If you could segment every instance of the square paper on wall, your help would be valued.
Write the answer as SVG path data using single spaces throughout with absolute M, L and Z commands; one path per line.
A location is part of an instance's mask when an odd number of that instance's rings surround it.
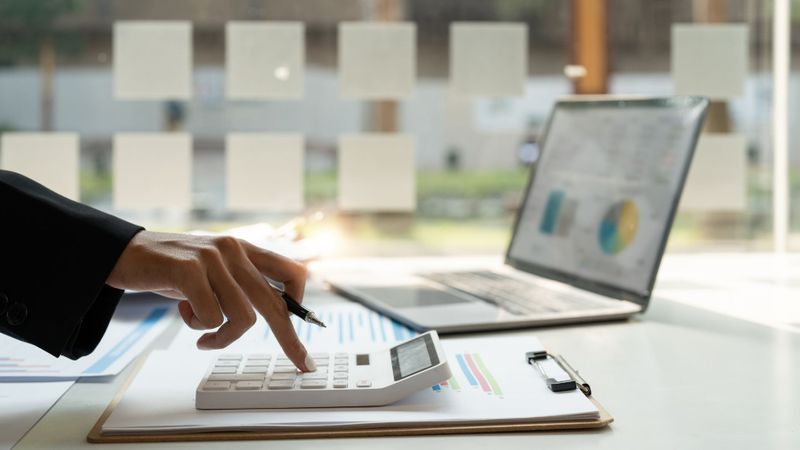
M 716 100 L 743 96 L 747 70 L 748 48 L 748 27 L 743 24 L 674 24 L 672 28 L 672 74 L 676 95 L 704 95 Z
M 302 210 L 304 205 L 304 140 L 302 135 L 295 134 L 245 133 L 232 133 L 226 137 L 226 183 L 227 205 L 229 209 L 237 210 L 288 212 L 296 212 Z
M 22 174 L 42 184 L 48 188 L 72 200 L 79 200 L 79 136 L 74 133 L 4 133 L 0 139 L 0 168 Z
M 338 196 L 340 209 L 344 211 L 359 211 L 363 212 L 374 211 L 413 211 L 416 205 L 415 172 L 415 152 L 413 139 L 410 135 L 394 134 L 355 134 L 341 136 L 339 140 L 339 151 Z
M 488 96 L 519 96 L 524 93 L 528 64 L 528 32 L 527 25 L 518 23 L 488 23 L 458 22 L 450 25 L 450 81 L 453 91 L 465 95 Z
M 114 135 L 113 144 L 113 204 L 115 209 L 153 209 L 164 208 L 187 209 L 191 208 L 192 140 L 190 135 L 182 133 L 122 133 Z
M 284 99 L 299 98 L 303 97 L 304 69 L 304 26 L 300 22 L 229 22 L 226 26 L 226 82 L 228 99 Z
M 411 23 L 362 23 L 343 23 L 339 25 L 339 41 L 338 52 L 341 93 L 343 97 L 355 99 L 400 99 L 410 95 L 415 85 L 416 69 L 416 25 Z
M 189 99 L 191 95 L 192 45 L 191 26 L 190 22 L 174 21 L 121 21 L 115 23 L 113 29 L 113 62 L 114 98 L 125 100 L 152 100 Z
M 741 212 L 747 209 L 747 164 L 746 141 L 745 136 L 737 134 L 722 134 L 710 133 L 701 135 L 692 162 L 682 197 L 680 206 L 682 210 L 712 211 L 728 211 Z

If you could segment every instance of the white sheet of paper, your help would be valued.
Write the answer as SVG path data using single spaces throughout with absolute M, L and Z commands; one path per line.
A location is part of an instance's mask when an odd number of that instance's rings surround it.
M 113 60 L 114 98 L 125 100 L 144 100 L 187 99 L 191 98 L 192 58 L 192 27 L 189 21 L 119 21 L 114 23 L 113 32 Z
M 409 23 L 343 22 L 339 24 L 338 58 L 341 93 L 343 97 L 355 99 L 400 99 L 410 95 L 415 85 L 416 69 L 416 24 Z
M 523 96 L 528 69 L 528 29 L 526 24 L 515 23 L 457 22 L 450 25 L 450 83 L 455 92 L 470 95 L 497 96 Z
M 272 99 L 301 98 L 303 94 L 305 49 L 304 45 L 304 25 L 299 22 L 239 22 L 235 21 L 226 23 L 226 74 L 228 99 Z
M 76 360 L 71 360 L 65 357 L 55 358 L 37 347 L 0 334 L 0 380 L 16 380 L 21 381 L 70 379 L 78 377 L 98 377 L 115 375 L 123 369 L 163 332 L 176 316 L 174 304 L 163 300 L 149 301 L 144 298 L 140 301 L 125 299 L 120 303 L 106 332 L 97 347 L 91 354 Z
M 676 95 L 704 95 L 716 100 L 743 96 L 748 62 L 748 28 L 746 24 L 672 24 L 672 73 Z
M 746 136 L 738 134 L 702 134 L 700 138 L 691 164 L 689 173 L 680 204 L 681 210 L 718 211 L 733 211 L 744 212 L 747 207 L 747 165 Z
M 0 383 L 0 450 L 11 449 L 61 397 L 72 385 L 74 381 L 58 381 L 54 382 L 8 382 Z
M 226 136 L 226 183 L 227 205 L 229 209 L 238 210 L 277 211 L 301 211 L 304 205 L 304 140 L 302 134 L 233 133 Z
M 346 211 L 412 211 L 416 208 L 415 153 L 413 138 L 409 135 L 397 134 L 379 134 L 362 134 L 344 135 L 339 138 L 338 170 L 338 204 L 340 209 Z
M 75 133 L 4 133 L 0 139 L 0 168 L 22 174 L 42 184 L 52 190 L 66 197 L 78 201 L 80 196 L 79 181 L 79 136 Z
M 191 208 L 192 138 L 188 133 L 121 133 L 113 136 L 113 205 L 117 209 L 179 208 L 186 209 Z
M 560 393 L 551 393 L 537 371 L 524 361 L 525 352 L 543 348 L 536 338 L 501 337 L 492 338 L 443 339 L 443 344 L 453 376 L 447 383 L 430 387 L 394 404 L 380 407 L 258 410 L 197 411 L 194 407 L 195 390 L 213 356 L 172 352 L 153 352 L 103 427 L 105 433 L 129 433 L 150 430 L 239 430 L 329 425 L 390 424 L 443 423 L 531 419 L 538 420 L 596 418 L 599 410 L 578 390 Z

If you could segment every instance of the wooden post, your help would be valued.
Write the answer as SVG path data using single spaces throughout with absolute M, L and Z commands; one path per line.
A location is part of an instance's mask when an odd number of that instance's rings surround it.
M 40 97 L 40 125 L 41 131 L 52 131 L 54 128 L 54 121 L 53 117 L 54 113 L 53 101 L 54 89 L 54 75 L 56 62 L 55 45 L 52 36 L 46 36 L 41 40 L 39 56 L 41 92 Z
M 574 79 L 574 94 L 608 94 L 609 57 L 608 40 L 608 7 L 607 0 L 571 0 L 571 54 L 572 64 L 582 66 L 585 70 L 585 75 Z
M 373 108 L 373 120 L 372 125 L 377 132 L 392 133 L 398 131 L 398 105 L 397 101 L 391 100 L 379 100 L 374 103 Z M 401 13 L 397 0 L 379 0 L 376 5 L 375 15 L 377 20 L 389 22 L 399 20 Z

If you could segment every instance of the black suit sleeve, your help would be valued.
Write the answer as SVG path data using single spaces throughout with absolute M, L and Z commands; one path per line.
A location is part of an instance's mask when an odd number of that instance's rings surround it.
M 123 291 L 106 285 L 105 281 L 128 243 L 142 228 L 61 196 L 19 174 L 0 170 L 0 332 L 37 346 L 53 355 L 76 359 L 92 352 L 104 333 Z

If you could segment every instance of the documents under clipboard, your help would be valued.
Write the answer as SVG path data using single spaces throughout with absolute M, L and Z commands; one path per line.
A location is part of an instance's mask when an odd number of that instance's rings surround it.
M 134 435 L 228 431 L 303 430 L 391 427 L 398 428 L 425 425 L 465 425 L 584 421 L 600 419 L 600 409 L 579 390 L 555 393 L 549 390 L 539 374 L 524 359 L 524 353 L 543 348 L 536 338 L 499 337 L 494 338 L 463 338 L 442 340 L 452 368 L 453 378 L 391 405 L 381 407 L 274 410 L 197 411 L 194 406 L 194 391 L 197 381 L 209 362 L 207 356 L 192 359 L 184 354 L 179 358 L 174 352 L 157 352 L 152 354 L 119 403 L 102 426 L 102 435 Z

